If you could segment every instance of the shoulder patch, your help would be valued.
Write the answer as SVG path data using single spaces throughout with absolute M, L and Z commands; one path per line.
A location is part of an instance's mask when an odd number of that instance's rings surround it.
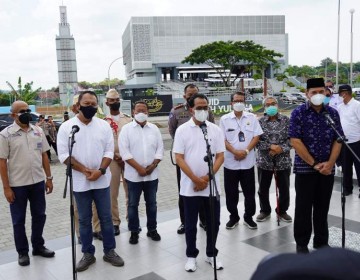
M 176 110 L 182 108 L 186 105 L 182 104 L 181 104 L 176 106 L 175 105 L 174 110 Z

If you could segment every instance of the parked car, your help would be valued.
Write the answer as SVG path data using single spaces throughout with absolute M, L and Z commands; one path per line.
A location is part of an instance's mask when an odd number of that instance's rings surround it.
M 295 104 L 297 100 L 297 98 L 293 96 L 289 93 L 281 93 L 279 97 L 281 101 L 282 100 L 285 103 Z
M 296 103 L 301 103 L 299 104 L 305 103 L 307 99 L 304 93 L 291 93 L 291 97 L 292 96 L 296 98 Z

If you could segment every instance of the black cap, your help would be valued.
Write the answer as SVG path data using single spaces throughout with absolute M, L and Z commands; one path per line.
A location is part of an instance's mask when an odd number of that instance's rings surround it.
M 321 87 L 325 87 L 324 79 L 322 78 L 311 78 L 307 80 L 307 89 L 312 88 Z
M 352 89 L 351 86 L 346 84 L 347 85 L 343 85 L 339 86 L 339 87 L 338 93 L 345 92 L 343 91 L 347 91 L 351 93 L 352 93 Z
M 69 114 L 66 110 L 64 113 L 64 115 L 68 115 Z

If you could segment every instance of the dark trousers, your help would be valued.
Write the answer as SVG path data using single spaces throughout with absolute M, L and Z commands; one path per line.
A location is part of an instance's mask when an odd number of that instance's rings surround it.
M 10 209 L 13 227 L 16 251 L 20 254 L 28 253 L 29 249 L 28 239 L 27 239 L 25 227 L 27 203 L 30 202 L 31 222 L 31 241 L 33 249 L 39 249 L 44 246 L 43 231 L 46 219 L 45 208 L 46 210 L 45 191 L 45 187 L 44 181 L 35 184 L 19 187 L 13 187 L 11 188 L 15 195 L 15 201 L 10 205 Z
M 296 174 L 295 181 L 296 198 L 295 203 L 294 235 L 297 245 L 303 246 L 307 246 L 310 240 L 312 229 L 312 224 L 314 227 L 314 238 L 313 242 L 315 246 L 320 246 L 328 244 L 328 240 L 329 236 L 327 219 L 334 181 L 334 175 L 328 175 L 326 176 L 319 173 L 312 174 Z
M 360 164 L 345 145 L 343 145 L 342 148 L 342 158 L 343 182 L 344 190 L 347 191 L 351 192 L 353 189 L 353 165 L 355 166 L 356 176 L 357 174 L 358 185 L 360 188 Z M 352 143 L 348 144 L 359 158 L 360 156 L 360 141 Z
M 272 179 L 274 172 L 271 170 L 265 170 L 258 167 L 258 174 L 259 188 L 258 192 L 260 204 L 260 211 L 267 214 L 271 214 L 271 208 L 269 200 L 269 191 L 271 184 Z M 276 209 L 276 212 L 279 212 L 279 214 L 284 214 L 288 210 L 289 204 L 289 186 L 290 168 L 285 170 L 276 170 L 277 185 L 279 192 L 279 209 Z
M 178 202 L 180 217 L 181 223 L 185 225 L 185 221 L 184 206 L 183 197 L 184 196 L 180 195 L 180 186 L 181 174 L 181 170 L 179 166 L 177 164 L 176 167 L 177 181 L 179 196 Z M 200 222 L 205 225 L 206 225 L 205 209 L 204 205 L 201 204 L 200 206 L 199 213 Z
M 196 258 L 200 251 L 196 247 L 196 241 L 197 227 L 198 215 L 201 205 L 205 207 L 207 229 L 206 230 L 207 239 L 206 244 L 206 254 L 209 258 L 217 255 L 218 251 L 215 247 L 215 253 L 212 245 L 212 227 L 211 218 L 210 197 L 205 197 L 199 196 L 191 197 L 183 196 L 184 206 L 185 219 L 186 221 L 185 225 L 186 245 L 187 245 L 186 252 L 187 257 Z M 216 245 L 216 241 L 218 233 L 220 224 L 220 201 L 217 201 L 216 197 L 211 197 L 214 208 L 214 241 Z
M 239 190 L 238 188 L 240 183 L 244 195 L 245 201 L 244 200 L 245 209 L 244 218 L 250 218 L 254 215 L 256 210 L 255 195 L 255 178 L 254 167 L 249 169 L 237 170 L 231 170 L 224 167 L 224 185 L 226 196 L 226 203 L 227 209 L 230 214 L 230 220 L 237 221 L 240 219 L 238 212 L 237 206 L 239 201 Z

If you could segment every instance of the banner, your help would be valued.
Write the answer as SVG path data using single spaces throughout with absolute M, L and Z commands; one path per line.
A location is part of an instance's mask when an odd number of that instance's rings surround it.
M 122 99 L 126 100 L 130 100 L 132 109 L 133 109 L 134 105 L 135 102 L 140 100 L 145 102 L 148 105 L 149 109 L 149 115 L 153 116 L 168 115 L 172 109 L 173 105 L 172 95 L 158 95 L 154 96 L 141 96 L 125 97 Z

